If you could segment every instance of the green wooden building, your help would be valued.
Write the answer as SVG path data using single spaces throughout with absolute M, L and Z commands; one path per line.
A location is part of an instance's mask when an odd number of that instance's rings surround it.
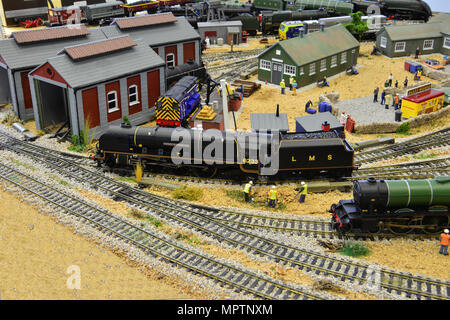
M 396 25 L 386 26 L 376 33 L 376 46 L 383 54 L 389 57 L 399 57 L 411 55 L 414 56 L 418 47 L 420 51 L 420 54 L 424 55 L 428 54 L 441 53 L 445 55 L 450 55 L 450 14 L 443 13 L 435 15 L 431 18 L 430 22 L 426 23 L 401 25 Z
M 347 29 L 340 24 L 328 28 L 321 31 L 303 35 L 302 34 L 298 37 L 278 42 L 261 53 L 258 57 L 258 79 L 260 80 L 279 85 L 283 77 L 288 85 L 291 75 L 295 78 L 299 87 L 314 83 L 321 79 L 325 76 L 330 77 L 346 70 L 357 63 L 357 59 L 359 52 L 359 43 Z

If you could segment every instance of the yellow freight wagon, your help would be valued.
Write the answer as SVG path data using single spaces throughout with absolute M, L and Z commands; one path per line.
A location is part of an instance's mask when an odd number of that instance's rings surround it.
M 428 113 L 434 112 L 442 108 L 444 104 L 444 92 L 436 90 L 431 88 L 431 84 L 426 84 L 426 85 L 408 90 L 407 96 L 402 99 L 402 104 L 401 109 L 402 113 L 402 117 L 409 118 Z

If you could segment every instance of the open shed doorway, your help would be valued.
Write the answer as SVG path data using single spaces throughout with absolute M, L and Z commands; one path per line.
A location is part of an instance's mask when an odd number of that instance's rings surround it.
M 0 105 L 7 104 L 12 102 L 8 73 L 7 69 L 0 67 Z
M 39 80 L 39 105 L 38 105 L 40 116 L 41 127 L 51 131 L 55 131 L 62 127 L 65 123 L 69 124 L 69 117 L 67 93 L 67 89 L 51 84 Z

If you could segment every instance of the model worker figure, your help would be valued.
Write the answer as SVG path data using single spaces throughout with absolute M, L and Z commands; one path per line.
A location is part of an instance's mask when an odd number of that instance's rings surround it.
M 395 88 L 398 88 L 398 80 L 396 80 L 395 84 Z
M 393 76 L 391 72 L 388 79 L 388 86 L 391 87 L 392 86 Z
M 420 53 L 420 49 L 421 48 L 417 47 L 415 53 L 415 59 L 418 59 L 418 57 Z
M 400 98 L 398 94 L 396 94 L 394 98 L 394 108 L 396 111 L 399 107 L 399 100 Z
M 382 106 L 385 102 L 386 93 L 384 89 L 381 94 L 381 99 L 380 103 Z
M 285 85 L 284 78 L 280 83 L 281 90 L 281 94 L 285 94 Z
M 293 83 L 294 79 L 292 75 L 289 80 L 290 91 L 294 90 L 293 89 Z
M 379 88 L 377 87 L 374 91 L 374 97 L 373 102 L 375 102 L 373 103 L 378 102 L 378 98 Z
M 293 90 L 293 95 L 296 96 L 297 83 L 296 80 L 293 80 L 292 86 Z
M 305 108 L 305 112 L 307 112 L 307 109 L 311 107 L 313 104 L 311 100 L 310 100 L 306 103 Z
M 250 202 L 251 190 L 251 189 L 253 185 L 253 181 L 249 181 L 245 186 L 244 188 L 244 192 L 245 202 Z
M 392 101 L 392 95 L 387 95 L 385 98 L 385 109 L 389 109 L 389 105 L 391 105 Z
M 325 75 L 322 81 L 323 85 L 324 86 L 329 86 L 329 83 L 326 76 Z
M 277 200 L 278 193 L 275 186 L 273 185 L 269 191 L 268 193 L 269 205 L 270 207 L 275 208 L 276 204 L 278 199 Z
M 440 243 L 441 245 L 439 253 L 444 255 L 448 255 L 448 248 L 450 241 L 450 236 L 448 228 L 447 230 L 446 228 L 442 234 L 441 233 L 440 240 L 441 238 Z
M 417 73 L 417 81 L 421 81 L 420 80 L 422 74 L 422 71 L 420 70 L 418 70 Z
M 407 88 L 408 82 L 407 76 L 406 78 L 405 76 L 404 84 L 404 88 Z
M 297 192 L 296 197 L 299 193 L 300 195 L 300 197 L 298 201 L 300 203 L 304 203 L 307 193 L 307 185 L 303 180 L 301 183 L 301 187 L 296 190 L 298 190 L 298 194 Z

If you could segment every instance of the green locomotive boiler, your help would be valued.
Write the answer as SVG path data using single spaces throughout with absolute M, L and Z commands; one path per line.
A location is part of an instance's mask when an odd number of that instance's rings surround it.
M 394 233 L 408 233 L 414 231 L 420 231 L 426 233 L 438 233 L 444 229 L 450 227 L 450 176 L 431 179 L 413 180 L 378 180 L 371 178 L 355 182 L 353 194 L 354 200 L 342 200 L 337 204 L 332 205 L 331 209 L 333 226 L 344 233 L 356 229 L 365 232 L 376 233 L 386 229 Z

